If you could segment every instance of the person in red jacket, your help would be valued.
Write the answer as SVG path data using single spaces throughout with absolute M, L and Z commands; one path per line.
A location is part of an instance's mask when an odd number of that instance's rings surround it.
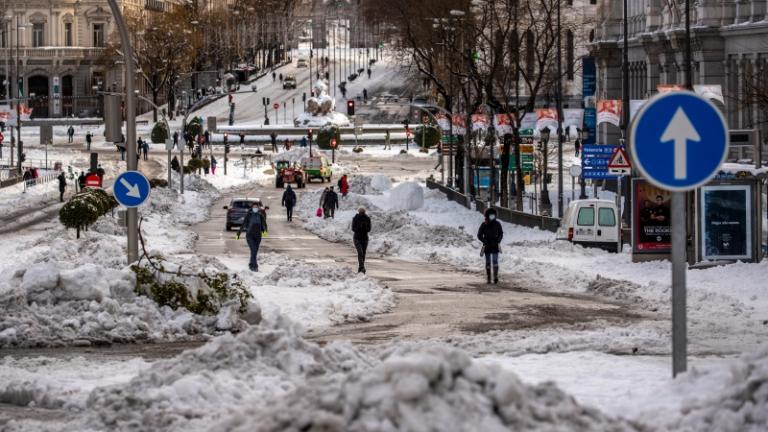
M 340 191 L 342 195 L 345 199 L 349 191 L 349 185 L 347 177 L 345 173 L 341 178 L 338 183 L 338 186 Z

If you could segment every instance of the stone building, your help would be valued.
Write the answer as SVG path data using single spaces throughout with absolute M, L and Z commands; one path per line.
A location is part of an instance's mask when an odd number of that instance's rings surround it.
M 764 137 L 768 136 L 768 114 L 750 101 L 749 95 L 757 89 L 768 93 L 768 70 L 765 63 L 768 58 L 768 25 L 765 0 L 691 0 L 692 60 L 693 84 L 721 85 L 726 116 L 730 129 L 760 128 Z M 684 84 L 685 72 L 685 59 L 684 0 L 632 0 L 628 2 L 629 86 L 631 99 L 645 99 L 655 94 L 658 84 Z M 621 1 L 601 0 L 597 26 L 591 49 L 598 67 L 598 99 L 621 99 L 622 85 L 623 10 Z
M 33 109 L 33 117 L 91 116 L 101 114 L 98 92 L 113 82 L 119 82 L 122 70 L 106 70 L 97 63 L 110 36 L 116 29 L 113 16 L 106 0 L 4 0 L 0 5 L 5 17 L 0 26 L 0 79 L 20 77 L 22 96 L 30 98 L 29 104 Z M 117 0 L 124 13 L 162 13 L 176 2 L 167 0 Z M 7 86 L 1 85 L 0 97 L 6 99 Z M 18 59 L 18 67 L 13 66 Z M 15 85 L 12 90 L 15 97 Z

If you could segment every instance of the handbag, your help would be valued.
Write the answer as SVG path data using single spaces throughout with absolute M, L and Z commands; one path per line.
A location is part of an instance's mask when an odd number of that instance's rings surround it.
M 322 208 L 318 208 L 316 212 L 316 216 L 318 217 L 322 217 L 323 216 L 323 212 Z

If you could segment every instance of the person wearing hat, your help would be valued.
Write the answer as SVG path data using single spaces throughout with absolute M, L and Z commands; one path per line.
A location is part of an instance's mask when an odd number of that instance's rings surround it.
M 492 278 L 492 269 L 493 271 L 493 283 L 498 284 L 498 271 L 499 267 L 498 258 L 500 251 L 500 243 L 503 237 L 503 231 L 500 222 L 496 219 L 497 213 L 495 209 L 489 207 L 484 214 L 485 218 L 484 222 L 480 225 L 477 236 L 478 240 L 482 242 L 483 246 L 480 254 L 485 256 L 487 278 L 487 282 L 491 284 Z
M 365 258 L 369 239 L 368 234 L 371 230 L 371 222 L 369 217 L 367 216 L 365 207 L 358 207 L 358 212 L 354 217 L 352 222 L 353 240 L 357 252 L 359 268 L 358 269 L 358 273 L 366 273 L 365 264 Z

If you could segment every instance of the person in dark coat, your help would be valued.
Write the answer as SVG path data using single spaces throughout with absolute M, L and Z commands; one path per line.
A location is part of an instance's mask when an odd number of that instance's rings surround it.
M 290 223 L 292 220 L 293 209 L 297 201 L 297 197 L 290 184 L 288 185 L 282 196 L 282 205 L 286 208 L 287 214 L 287 219 Z
M 64 199 L 63 199 L 66 188 L 66 177 L 63 171 L 62 171 L 57 178 L 59 182 L 60 202 L 64 202 Z
M 73 139 L 75 132 L 74 128 L 70 125 L 67 131 L 68 139 L 68 143 L 73 143 Z
M 334 218 L 335 210 L 339 208 L 339 204 L 338 195 L 334 192 L 333 187 L 329 187 L 328 191 L 325 194 L 323 201 L 323 209 L 325 218 Z
M 92 135 L 90 131 L 88 131 L 85 136 L 87 146 L 87 150 L 89 150 L 91 149 L 92 139 Z
M 360 207 L 352 222 L 353 240 L 358 258 L 358 273 L 366 273 L 365 264 L 365 260 L 368 243 L 369 240 L 368 235 L 371 230 L 371 223 L 370 218 L 367 216 L 365 207 Z
M 483 243 L 483 247 L 482 251 L 485 257 L 487 278 L 489 284 L 492 280 L 492 269 L 493 271 L 493 283 L 498 284 L 498 268 L 499 270 L 498 258 L 500 251 L 500 246 L 503 236 L 503 231 L 500 222 L 496 219 L 497 213 L 495 209 L 490 208 L 485 211 L 485 220 L 480 226 L 478 231 L 477 238 Z
M 105 175 L 105 171 L 101 165 L 99 163 L 96 170 L 96 173 L 99 177 L 103 179 L 104 175 Z
M 178 158 L 175 156 L 173 156 L 173 158 L 171 162 L 171 166 L 172 170 L 178 172 L 180 168 L 180 164 Z
M 86 182 L 86 177 L 83 171 L 80 175 L 78 178 L 78 184 L 80 191 L 84 190 Z
M 178 131 L 175 131 L 172 137 L 173 137 L 173 147 L 176 148 L 178 147 L 179 134 Z
M 246 238 L 250 251 L 249 269 L 254 272 L 258 272 L 258 267 L 257 256 L 262 238 L 262 234 L 267 232 L 267 222 L 261 209 L 258 202 L 254 202 L 252 206 L 251 210 L 246 216 L 243 223 L 240 227 L 237 233 L 237 239 L 239 239 L 242 231 L 246 231 Z

